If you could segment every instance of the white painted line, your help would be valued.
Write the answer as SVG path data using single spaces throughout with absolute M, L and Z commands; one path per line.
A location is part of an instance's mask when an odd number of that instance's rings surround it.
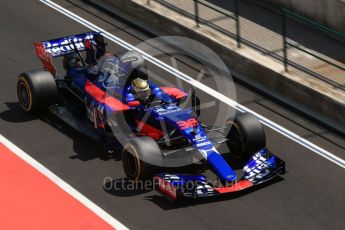
M 92 211 L 98 216 L 106 222 L 113 227 L 118 230 L 124 230 L 129 229 L 126 227 L 106 212 L 90 200 L 75 189 L 56 175 L 33 158 L 15 145 L 3 136 L 0 133 L 0 142 L 13 152 L 15 154 L 31 166 L 37 170 L 44 175 L 54 183 L 81 203 Z
M 198 81 L 193 79 L 187 75 L 181 72 L 169 65 L 155 58 L 112 34 L 72 12 L 49 0 L 39 0 L 43 3 L 68 17 L 90 29 L 96 31 L 101 32 L 105 37 L 126 49 L 131 50 L 135 50 L 142 54 L 145 59 L 177 77 L 201 90 L 217 99 L 242 112 L 247 112 L 251 113 L 257 117 L 263 124 L 269 127 L 279 133 L 307 148 L 317 154 L 338 165 L 343 168 L 345 168 L 345 160 L 338 157 L 326 150 L 312 143 L 287 129 L 279 125 L 255 112 L 220 93 L 205 85 Z

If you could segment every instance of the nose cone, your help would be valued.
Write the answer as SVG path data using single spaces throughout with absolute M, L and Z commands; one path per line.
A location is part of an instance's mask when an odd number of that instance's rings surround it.
M 203 156 L 205 153 L 207 158 L 206 158 L 208 163 L 220 178 L 222 181 L 227 182 L 231 182 L 236 180 L 237 179 L 237 175 L 236 174 L 229 165 L 218 152 L 214 147 L 212 149 L 208 150 L 199 150 L 203 152 Z

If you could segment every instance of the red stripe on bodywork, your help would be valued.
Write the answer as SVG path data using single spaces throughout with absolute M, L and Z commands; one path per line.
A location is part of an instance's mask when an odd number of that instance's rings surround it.
M 167 181 L 165 180 L 160 177 L 154 177 L 155 180 L 158 180 L 158 187 L 160 191 L 161 191 L 172 199 L 175 200 L 176 200 L 177 196 L 176 192 L 176 188 Z
M 106 105 L 117 111 L 127 110 L 131 108 L 130 107 L 122 103 L 122 102 L 115 98 L 109 95 L 104 91 L 99 88 L 91 82 L 88 80 L 87 79 L 85 87 L 85 91 L 90 95 L 97 101 Z
M 240 181 L 234 185 L 233 186 L 225 187 L 216 188 L 214 189 L 220 193 L 227 193 L 234 192 L 246 189 L 247 188 L 252 186 L 253 184 L 253 183 L 247 180 L 244 180 Z
M 164 133 L 160 130 L 156 128 L 141 121 L 136 120 L 137 125 L 140 130 L 137 131 L 147 136 L 149 136 L 156 140 L 159 140 L 162 136 L 163 138 Z
M 171 87 L 161 87 L 161 90 L 165 93 L 176 98 L 176 99 L 180 99 L 187 96 L 187 94 L 181 90 L 177 88 Z

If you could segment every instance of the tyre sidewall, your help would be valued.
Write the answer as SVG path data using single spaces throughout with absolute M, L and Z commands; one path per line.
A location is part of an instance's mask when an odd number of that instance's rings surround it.
M 236 116 L 232 123 L 229 119 L 228 126 L 232 125 L 229 130 L 233 129 L 239 132 L 240 137 L 237 139 L 241 142 L 238 143 L 240 152 L 235 154 L 240 155 L 244 160 L 248 160 L 254 153 L 266 147 L 266 138 L 263 126 L 257 118 L 253 115 L 248 113 L 243 113 L 245 114 L 240 114 Z
M 154 174 L 158 173 L 162 166 L 163 161 L 161 152 L 158 145 L 152 138 L 148 137 L 139 137 L 130 139 L 123 147 L 122 155 L 123 167 L 125 172 L 128 179 L 136 181 L 147 179 L 151 179 Z M 136 166 L 135 175 L 130 175 L 129 173 L 127 161 L 131 156 L 127 155 L 130 154 L 134 157 Z
M 19 86 L 22 84 L 28 87 L 29 97 L 29 101 L 28 106 L 24 106 L 20 100 L 20 103 L 23 109 L 28 112 L 33 112 L 43 108 L 45 106 L 53 104 L 57 102 L 58 95 L 56 83 L 54 78 L 49 71 L 32 71 L 30 72 L 26 72 L 19 75 L 17 83 L 17 90 L 18 98 L 20 98 Z

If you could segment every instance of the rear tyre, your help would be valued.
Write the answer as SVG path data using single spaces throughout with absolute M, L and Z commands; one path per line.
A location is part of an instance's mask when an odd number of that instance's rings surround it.
M 253 115 L 248 113 L 243 113 L 245 114 L 240 114 L 236 115 L 235 119 L 227 121 L 228 130 L 227 139 L 228 139 L 227 144 L 229 148 L 231 153 L 235 155 L 244 160 L 248 160 L 254 153 L 262 149 L 266 146 L 266 139 L 264 130 L 262 125 L 257 118 Z
M 17 83 L 17 93 L 20 105 L 25 111 L 30 112 L 34 112 L 48 105 L 51 105 L 57 102 L 58 95 L 57 86 L 54 78 L 50 72 L 41 70 L 39 71 L 33 71 L 21 73 L 18 78 Z
M 162 166 L 162 154 L 156 141 L 149 137 L 145 136 L 130 139 L 127 144 L 125 144 L 123 148 L 122 155 L 123 168 L 127 177 L 129 180 L 138 181 L 148 179 L 152 179 L 153 175 L 159 172 Z

